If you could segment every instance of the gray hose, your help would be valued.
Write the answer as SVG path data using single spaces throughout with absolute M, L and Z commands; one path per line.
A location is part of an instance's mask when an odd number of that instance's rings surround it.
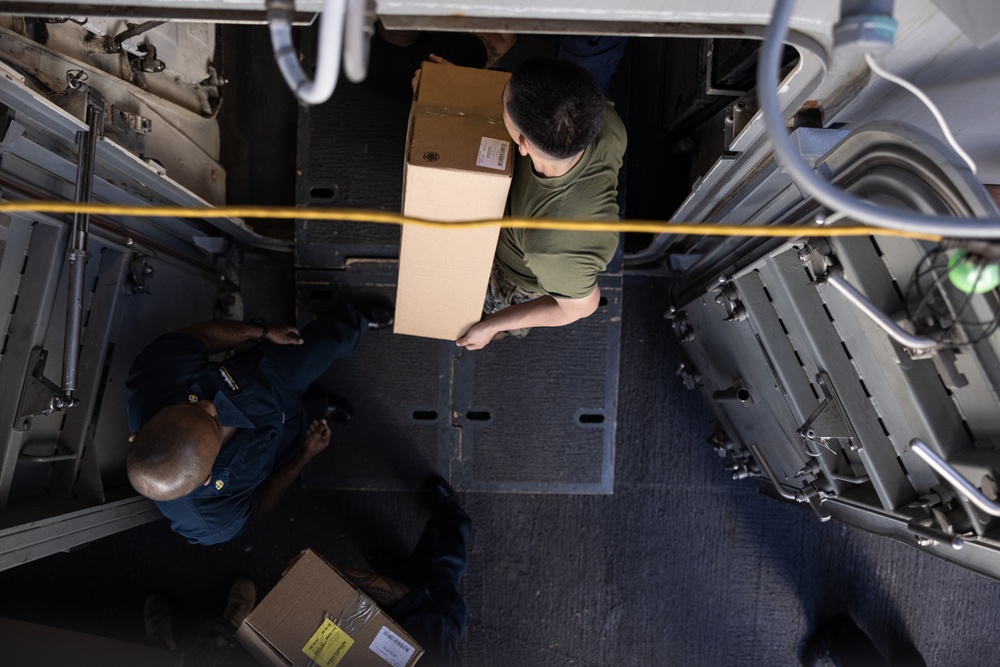
M 875 206 L 834 187 L 809 168 L 795 149 L 787 131 L 778 96 L 778 86 L 782 53 L 794 0 L 776 0 L 775 6 L 758 64 L 757 77 L 758 98 L 768 137 L 781 164 L 788 172 L 796 185 L 827 207 L 850 216 L 864 223 L 887 228 L 953 237 L 996 239 L 1000 238 L 1000 218 L 995 217 L 976 219 L 935 216 Z

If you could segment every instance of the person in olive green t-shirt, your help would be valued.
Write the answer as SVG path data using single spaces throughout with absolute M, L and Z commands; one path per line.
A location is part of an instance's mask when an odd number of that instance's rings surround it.
M 515 71 L 503 94 L 503 120 L 519 151 L 508 202 L 508 212 L 511 217 L 618 221 L 617 185 L 627 141 L 625 127 L 588 72 L 570 62 L 545 58 L 527 60 Z M 532 230 L 503 228 L 500 235 L 483 318 L 455 342 L 472 351 L 486 346 L 501 331 L 523 336 L 529 327 L 566 325 L 595 313 L 601 299 L 596 275 L 605 269 L 617 250 L 618 233 L 562 230 Z

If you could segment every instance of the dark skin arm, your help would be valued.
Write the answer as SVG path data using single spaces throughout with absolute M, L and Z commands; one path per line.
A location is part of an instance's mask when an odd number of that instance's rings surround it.
M 310 426 L 302 446 L 298 452 L 291 460 L 272 472 L 256 490 L 253 495 L 255 504 L 253 517 L 255 521 L 264 517 L 271 512 L 309 461 L 329 446 L 330 438 L 330 430 L 325 420 L 314 420 Z
M 231 320 L 209 320 L 181 330 L 181 332 L 193 335 L 203 342 L 211 354 L 232 348 L 246 342 L 257 341 L 263 333 L 263 326 L 246 322 Z M 270 326 L 266 341 L 278 345 L 292 344 L 302 344 L 303 341 L 297 328 L 289 325 L 276 323 Z

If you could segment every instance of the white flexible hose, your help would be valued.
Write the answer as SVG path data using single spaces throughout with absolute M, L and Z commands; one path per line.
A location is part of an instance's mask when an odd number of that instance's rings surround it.
M 268 21 L 273 49 L 278 66 L 288 85 L 302 104 L 316 105 L 327 101 L 333 93 L 339 76 L 343 41 L 345 6 L 344 0 L 324 0 L 320 21 L 315 78 L 311 81 L 303 72 L 292 37 L 290 20 L 286 12 L 269 12 Z M 272 3 L 267 3 L 270 11 Z
M 343 71 L 350 82 L 359 83 L 365 79 L 368 67 L 371 41 L 369 18 L 366 11 L 368 0 L 347 0 L 347 4 L 344 35 Z
M 767 31 L 757 70 L 758 98 L 768 137 L 780 162 L 797 186 L 833 211 L 842 212 L 858 221 L 887 228 L 952 237 L 1000 239 L 1000 218 L 960 218 L 926 215 L 920 213 L 879 207 L 862 200 L 835 187 L 823 179 L 806 164 L 796 150 L 788 134 L 778 96 L 778 86 L 782 53 L 794 0 L 776 0 L 773 16 Z

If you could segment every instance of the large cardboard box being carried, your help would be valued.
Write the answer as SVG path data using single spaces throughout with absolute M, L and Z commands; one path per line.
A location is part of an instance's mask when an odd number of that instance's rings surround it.
M 514 146 L 502 120 L 502 93 L 510 74 L 506 73 L 425 62 L 410 116 L 406 147 L 402 212 L 406 216 L 438 221 L 489 220 L 502 218 L 511 181 Z M 402 232 L 394 332 L 454 341 L 480 319 L 500 226 L 462 230 L 424 228 L 407 225 Z
M 237 640 L 263 664 L 276 666 L 363 667 L 412 667 L 424 653 L 423 649 L 367 596 L 345 580 L 312 550 L 305 550 L 285 573 L 279 582 L 247 617 L 237 632 Z

